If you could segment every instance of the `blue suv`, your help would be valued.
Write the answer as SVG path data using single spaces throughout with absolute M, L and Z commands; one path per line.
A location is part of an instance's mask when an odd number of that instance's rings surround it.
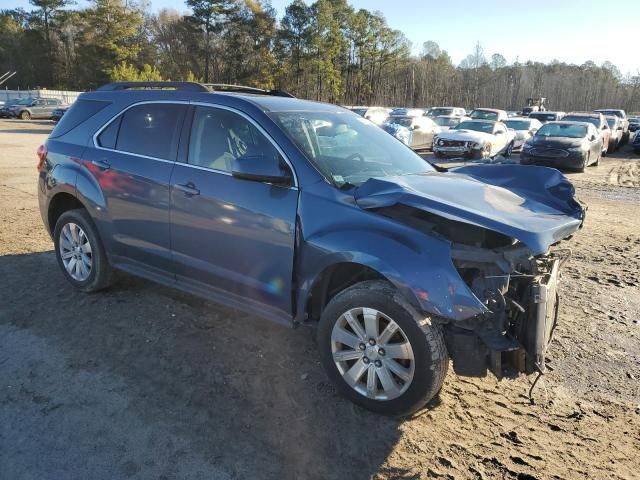
M 569 250 L 557 246 L 581 227 L 585 213 L 567 179 L 554 168 L 512 165 L 483 165 L 449 169 L 434 166 L 369 121 L 339 106 L 295 99 L 283 92 L 182 82 L 117 83 L 80 95 L 38 151 L 39 203 L 43 220 L 55 244 L 55 253 L 65 278 L 82 292 L 93 292 L 111 285 L 114 269 L 137 275 L 285 325 L 317 324 L 318 351 L 325 370 L 343 394 L 364 407 L 385 414 L 406 415 L 422 407 L 440 391 L 450 362 L 459 375 L 485 376 L 489 370 L 498 377 L 545 371 L 545 352 L 557 319 L 559 269 Z

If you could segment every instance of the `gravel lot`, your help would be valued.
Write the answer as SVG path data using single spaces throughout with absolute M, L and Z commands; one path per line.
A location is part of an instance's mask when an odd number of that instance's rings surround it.
M 0 479 L 237 479 L 537 478 L 638 478 L 640 470 L 640 162 L 627 147 L 581 174 L 571 174 L 580 198 L 590 206 L 585 228 L 566 244 L 575 251 L 563 274 L 560 325 L 550 351 L 552 371 L 539 382 L 533 406 L 527 401 L 528 380 L 464 379 L 451 373 L 437 401 L 412 419 L 398 420 L 369 414 L 337 396 L 320 367 L 311 328 L 290 330 L 124 274 L 116 286 L 104 293 L 84 295 L 71 288 L 59 270 L 37 206 L 35 150 L 52 128 L 49 122 L 0 121 Z

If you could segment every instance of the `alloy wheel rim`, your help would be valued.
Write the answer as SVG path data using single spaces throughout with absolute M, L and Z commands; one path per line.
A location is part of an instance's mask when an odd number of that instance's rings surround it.
M 92 247 L 87 235 L 81 227 L 75 223 L 71 222 L 64 225 L 60 233 L 59 246 L 60 255 L 65 269 L 72 278 L 77 281 L 85 281 L 91 273 L 92 265 Z
M 339 317 L 332 330 L 331 339 L 332 357 L 340 375 L 350 387 L 360 394 L 368 398 L 380 401 L 391 400 L 400 396 L 408 389 L 412 382 L 415 370 L 415 362 L 414 353 L 407 336 L 397 323 L 385 314 L 375 309 L 360 307 L 348 310 Z

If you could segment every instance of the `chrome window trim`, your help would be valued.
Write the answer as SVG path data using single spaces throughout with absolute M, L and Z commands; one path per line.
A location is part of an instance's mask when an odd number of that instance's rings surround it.
M 223 105 L 212 103 L 175 100 L 151 100 L 145 101 L 137 102 L 128 106 L 106 121 L 96 132 L 92 137 L 93 147 L 99 150 L 111 151 L 166 163 L 178 164 L 201 170 L 219 173 L 232 176 L 231 172 L 186 163 L 149 156 L 127 151 L 103 147 L 98 144 L 98 137 L 114 120 L 130 109 L 137 106 L 147 104 L 177 104 L 199 106 L 226 110 L 239 115 L 251 123 L 272 145 L 280 154 L 292 172 L 294 183 L 290 188 L 298 189 L 298 178 L 292 164 L 282 149 L 272 137 L 253 119 L 245 113 L 234 108 Z

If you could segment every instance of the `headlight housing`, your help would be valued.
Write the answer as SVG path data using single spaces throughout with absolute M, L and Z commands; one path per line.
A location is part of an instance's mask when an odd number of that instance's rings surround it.
M 469 142 L 469 146 L 474 149 L 478 149 L 482 147 L 482 143 L 480 142 Z

